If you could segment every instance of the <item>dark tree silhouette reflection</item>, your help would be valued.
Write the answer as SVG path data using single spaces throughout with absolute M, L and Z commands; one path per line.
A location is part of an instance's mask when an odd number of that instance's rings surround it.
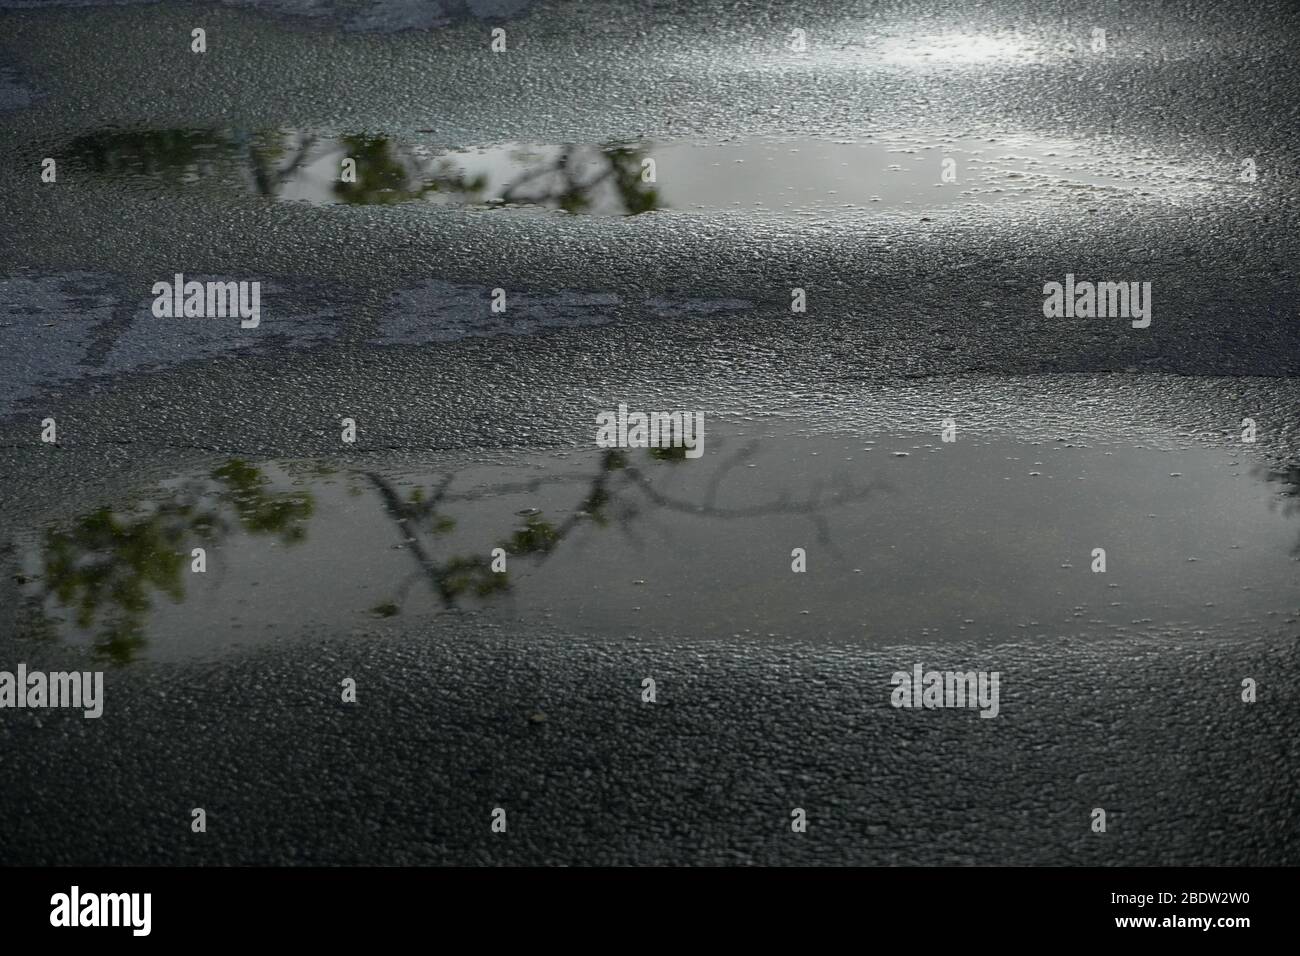
M 69 142 L 66 153 L 74 162 L 99 175 L 116 177 L 134 175 L 154 178 L 167 182 L 179 182 L 212 174 L 219 166 L 229 165 L 236 153 L 237 144 L 233 136 L 214 130 L 168 129 L 117 130 L 106 129 L 78 136 Z
M 577 213 L 601 210 L 618 211 L 625 215 L 635 215 L 660 208 L 660 195 L 657 189 L 642 179 L 642 164 L 648 150 L 628 143 L 611 142 L 599 147 L 564 146 L 553 160 L 532 166 L 503 191 L 501 201 L 507 204 L 535 204 Z
M 356 160 L 356 183 L 340 181 L 334 184 L 333 191 L 340 201 L 349 204 L 390 204 L 418 199 L 438 194 L 466 203 L 477 202 L 486 185 L 485 176 L 468 176 L 452 162 L 444 158 L 424 163 L 409 150 L 384 137 L 345 136 L 339 140 L 341 153 Z
M 234 459 L 211 472 L 209 481 L 191 481 L 143 513 L 120 514 L 104 506 L 80 518 L 71 529 L 47 531 L 43 551 L 44 595 L 73 613 L 76 626 L 87 631 L 99 625 L 95 652 L 119 664 L 129 662 L 144 644 L 144 619 L 153 605 L 152 591 L 181 602 L 185 595 L 183 572 L 190 561 L 190 548 L 215 544 L 230 533 L 232 520 L 249 535 L 276 535 L 286 544 L 295 544 L 305 538 L 304 522 L 314 513 L 313 497 L 307 492 L 268 494 L 261 469 Z
M 385 205 L 422 200 L 458 205 L 537 206 L 577 213 L 635 215 L 661 208 L 661 197 L 655 186 L 642 180 L 646 146 L 614 140 L 599 146 L 566 145 L 547 149 L 546 156 L 519 149 L 509 154 L 517 172 L 497 195 L 489 195 L 487 174 L 470 172 L 474 159 L 469 152 L 433 151 L 387 137 L 351 134 L 331 138 L 300 130 L 254 130 L 236 129 L 182 129 L 102 130 L 76 137 L 67 146 L 72 160 L 96 175 L 111 177 L 142 177 L 173 185 L 207 179 L 244 184 L 259 197 L 281 198 L 289 184 L 302 181 L 306 169 L 327 159 L 332 178 L 314 187 L 316 201 L 356 205 Z M 355 161 L 355 181 L 343 178 L 341 160 Z
M 815 490 L 802 500 L 793 500 L 787 492 L 773 501 L 728 508 L 717 505 L 718 490 L 729 472 L 755 454 L 753 442 L 717 462 L 701 501 L 680 500 L 662 492 L 654 479 L 654 469 L 682 467 L 684 449 L 648 449 L 643 460 L 650 470 L 635 465 L 628 452 L 614 448 L 602 451 L 596 472 L 501 484 L 453 494 L 454 471 L 427 488 L 418 486 L 404 493 L 393 480 L 371 470 L 351 476 L 374 490 L 416 568 L 370 611 L 387 618 L 401 613 L 413 585 L 422 581 L 445 609 L 457 608 L 466 598 L 489 599 L 512 590 L 510 570 L 493 570 L 493 550 L 503 549 L 513 569 L 520 560 L 538 565 L 557 552 L 582 524 L 617 529 L 636 544 L 635 525 L 648 508 L 722 519 L 804 514 L 813 525 L 819 542 L 836 554 L 826 509 L 863 499 L 881 484 L 846 485 L 830 494 Z M 123 513 L 103 506 L 81 517 L 71 527 L 47 531 L 43 543 L 43 606 L 51 600 L 70 612 L 78 628 L 97 631 L 95 652 L 120 664 L 132 660 L 145 645 L 145 622 L 157 594 L 180 603 L 192 548 L 218 546 L 237 531 L 255 537 L 273 536 L 288 547 L 303 542 L 317 507 L 310 491 L 272 491 L 263 469 L 233 458 L 201 478 L 191 480 Z M 458 526 L 448 510 L 452 505 L 537 492 L 539 485 L 575 483 L 582 486 L 562 520 L 553 520 L 534 507 L 516 513 L 501 535 L 466 552 L 438 547 Z

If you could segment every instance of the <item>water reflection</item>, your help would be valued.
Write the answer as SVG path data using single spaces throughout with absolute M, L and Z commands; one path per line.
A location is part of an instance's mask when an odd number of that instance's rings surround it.
M 1268 466 L 1258 466 L 1253 470 L 1256 477 L 1281 486 L 1278 496 L 1272 503 L 1272 507 L 1286 517 L 1292 518 L 1300 515 L 1300 462 L 1279 468 Z M 1298 539 L 1291 552 L 1296 558 L 1300 560 L 1300 541 Z
M 315 633 L 370 633 L 390 620 L 417 625 L 450 614 L 488 615 L 522 628 L 540 621 L 590 633 L 899 641 L 1044 639 L 1101 634 L 1137 636 L 1150 626 L 1220 636 L 1266 628 L 1300 616 L 1294 594 L 1300 467 L 1250 471 L 1231 450 L 1090 447 L 1009 439 L 971 439 L 946 446 L 930 436 L 877 436 L 869 440 L 715 431 L 706 457 L 687 461 L 679 449 L 517 453 L 508 459 L 422 472 L 236 460 L 169 483 L 127 509 L 99 507 L 60 527 L 17 538 L 30 633 L 51 632 L 88 644 L 107 659 L 208 657 L 241 646 Z M 191 550 L 207 548 L 207 572 L 191 572 Z M 1107 548 L 1108 573 L 1092 572 L 1094 547 Z
M 753 452 L 749 446 L 718 466 L 705 501 L 682 500 L 661 488 L 662 470 L 685 466 L 684 449 L 638 451 L 642 466 L 625 450 L 604 450 L 591 473 L 571 472 L 528 481 L 495 481 L 465 490 L 452 490 L 461 473 L 452 472 L 431 483 L 384 475 L 376 471 L 342 472 L 316 466 L 304 474 L 232 459 L 204 476 L 182 479 L 122 513 L 103 506 L 81 517 L 70 527 L 46 531 L 39 550 L 40 573 L 27 576 L 30 601 L 40 614 L 67 614 L 76 630 L 89 633 L 97 654 L 120 664 L 133 660 L 146 649 L 146 621 L 166 608 L 154 602 L 157 595 L 178 604 L 188 599 L 186 580 L 198 588 L 208 575 L 191 574 L 191 549 L 203 546 L 217 576 L 257 562 L 223 556 L 246 547 L 250 539 L 269 538 L 279 547 L 271 561 L 280 571 L 297 565 L 309 572 L 326 552 L 342 561 L 349 577 L 362 576 L 366 598 L 350 609 L 383 618 L 429 610 L 428 596 L 446 611 L 469 599 L 485 601 L 511 592 L 518 567 L 539 568 L 585 529 L 618 529 L 632 541 L 648 507 L 697 517 L 740 518 L 803 514 L 813 521 L 816 537 L 831 546 L 825 509 L 865 498 L 878 484 L 874 481 L 814 493 L 799 500 L 786 493 L 767 503 L 740 509 L 721 508 L 715 500 L 718 485 Z M 339 482 L 350 499 L 372 493 L 381 505 L 359 519 L 357 505 L 340 506 Z M 311 593 L 285 593 L 282 603 L 311 616 L 316 599 Z M 308 542 L 309 529 L 319 538 L 313 554 L 294 557 L 292 550 Z M 367 547 L 377 556 L 391 551 L 409 558 L 405 566 L 363 553 Z M 249 596 L 227 594 L 218 605 L 222 614 Z M 503 549 L 510 565 L 501 571 L 493 569 L 494 549 Z M 309 591 L 330 585 L 313 572 L 304 577 Z M 308 484 L 313 490 L 273 490 L 273 484 Z M 327 518 L 314 522 L 321 499 L 330 501 Z M 325 535 L 340 532 L 349 545 L 338 548 Z
M 617 210 L 629 216 L 654 210 L 659 207 L 659 191 L 643 178 L 645 149 L 617 143 L 609 143 L 597 149 L 567 146 L 518 175 L 502 192 L 500 199 L 505 204 L 527 203 L 553 206 L 569 213 Z
M 1150 154 L 1101 156 L 1094 144 L 1014 135 L 987 138 L 911 133 L 877 141 L 741 141 L 718 144 L 611 141 L 596 145 L 510 143 L 454 150 L 385 136 L 321 134 L 310 130 L 105 130 L 77 138 L 69 145 L 73 159 L 92 174 L 140 184 L 192 185 L 249 192 L 274 201 L 366 205 L 416 202 L 484 208 L 533 208 L 602 216 L 633 216 L 659 209 L 773 211 L 810 217 L 851 210 L 975 203 L 1015 209 L 1017 199 L 1091 205 L 1107 197 L 1131 201 L 1188 202 L 1228 186 L 1218 178 Z
M 212 130 L 178 129 L 142 129 L 138 130 L 102 130 L 80 136 L 69 142 L 67 151 L 73 162 L 97 174 L 110 177 L 139 176 L 154 178 L 169 182 L 190 182 L 213 173 L 221 166 L 231 161 L 237 149 L 235 138 Z
M 144 621 L 153 604 L 154 590 L 178 603 L 185 598 L 184 570 L 190 562 L 190 548 L 215 546 L 232 533 L 232 522 L 247 535 L 275 535 L 287 546 L 301 542 L 306 536 L 305 522 L 314 512 L 310 493 L 268 493 L 260 469 L 233 459 L 212 471 L 207 480 L 188 480 L 167 496 L 143 505 L 143 513 L 122 514 L 103 506 L 81 517 L 70 529 L 48 531 L 43 544 L 43 594 L 74 615 L 75 624 L 82 629 L 97 627 L 96 652 L 120 664 L 131 660 L 144 644 Z
M 457 197 L 466 202 L 479 202 L 485 183 L 484 177 L 467 175 L 450 162 L 442 160 L 424 164 L 389 140 L 381 137 L 344 136 L 333 151 L 356 161 L 356 182 L 338 180 L 332 184 L 333 195 L 343 203 L 360 205 L 397 203 L 427 197 L 435 193 Z M 301 161 L 294 168 L 307 168 Z
M 327 136 L 304 130 L 174 130 L 105 130 L 78 137 L 68 145 L 72 160 L 98 176 L 137 177 L 173 185 L 206 181 L 237 183 L 265 198 L 321 204 L 382 205 L 420 200 L 444 204 L 532 206 L 602 215 L 634 215 L 659 208 L 658 189 L 642 177 L 646 146 L 615 141 L 596 146 L 501 147 L 477 150 L 453 151 L 398 141 L 392 137 L 359 135 Z

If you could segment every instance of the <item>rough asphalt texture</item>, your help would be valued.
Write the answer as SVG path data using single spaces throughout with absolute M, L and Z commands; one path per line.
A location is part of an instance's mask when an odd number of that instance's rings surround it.
M 282 3 L 0 10 L 0 541 L 222 455 L 439 460 L 441 455 L 576 444 L 595 410 L 617 401 L 795 418 L 828 431 L 915 427 L 957 404 L 975 427 L 1052 437 L 1083 432 L 1190 443 L 1229 435 L 1247 413 L 1270 422 L 1258 454 L 1281 464 L 1297 455 L 1296 191 L 1300 15 L 1290 3 L 1202 3 L 1152 10 L 1099 1 L 1045 11 L 1041 4 L 693 3 L 537 4 L 424 19 L 407 5 Z M 372 635 L 335 634 L 213 665 L 135 665 L 108 673 L 105 717 L 6 711 L 0 719 L 2 863 L 783 863 L 1300 864 L 1297 629 L 1280 623 L 1272 632 L 939 648 L 746 645 L 704 634 L 660 644 L 613 635 L 597 643 L 472 617 Z M 1227 199 L 1192 206 L 1060 208 L 1007 220 L 953 210 L 821 220 L 658 214 L 617 221 L 387 207 L 312 207 L 64 177 L 57 187 L 38 183 L 39 162 L 79 133 L 111 126 L 232 126 L 381 131 L 450 146 L 520 140 L 588 143 L 629 136 L 716 143 L 740 136 L 852 137 L 871 130 L 1031 131 L 1092 141 L 1122 156 L 1144 149 L 1223 178 Z M 150 284 L 175 273 L 263 277 L 276 286 L 283 331 L 246 345 L 144 332 Z M 1068 273 L 1150 280 L 1161 291 L 1149 335 L 1119 323 L 1045 323 L 1040 286 Z M 1038 58 L 1018 67 L 880 69 L 878 42 L 915 33 L 1016 31 Z M 1002 716 L 889 708 L 889 673 L 917 662 L 1003 672 Z M 15 625 L 16 590 L 7 553 L 0 588 L 0 667 L 89 667 L 88 660 Z M 477 326 L 463 307 L 500 285 L 526 296 L 519 336 Z M 809 63 L 781 51 L 792 26 L 835 55 Z M 487 26 L 505 22 L 517 51 L 505 63 L 484 53 Z M 363 423 L 360 446 L 340 456 L 334 424 L 345 413 Z M 1229 188 L 1244 155 L 1258 158 L 1262 176 L 1253 194 Z M 1109 28 L 1113 56 L 1082 56 L 1092 25 Z M 202 59 L 177 40 L 200 22 L 214 40 Z M 809 314 L 789 315 L 789 288 L 809 289 Z M 59 420 L 58 448 L 36 441 L 46 414 Z M 357 678 L 359 703 L 339 703 L 341 677 Z M 1239 703 L 1242 677 L 1259 681 L 1259 704 Z M 791 808 L 808 810 L 808 833 L 790 833 Z M 657 679 L 659 703 L 640 702 L 642 677 Z M 189 832 L 194 806 L 208 810 L 208 833 Z M 1108 809 L 1108 833 L 1088 829 L 1093 807 Z M 491 834 L 490 812 L 507 809 L 509 833 Z M 414 308 L 427 336 L 398 334 Z
M 327 643 L 210 668 L 127 669 L 109 675 L 107 713 L 96 722 L 60 713 L 5 721 L 7 860 L 18 863 L 561 863 L 1112 864 L 1293 863 L 1297 860 L 1295 640 L 1223 648 L 1203 639 L 1092 646 L 863 650 L 730 644 L 585 644 L 543 633 L 509 634 L 470 625 L 453 634 L 417 633 L 405 639 Z M 967 711 L 896 711 L 886 702 L 890 673 L 922 658 L 928 667 L 963 665 L 1003 670 L 1002 713 L 991 721 Z M 1237 698 L 1241 673 L 1257 677 L 1264 702 L 1247 708 Z M 339 703 L 340 674 L 358 680 L 358 704 Z M 189 833 L 189 810 L 207 809 L 208 833 Z M 799 806 L 808 812 L 808 832 L 791 833 L 789 812 Z M 1108 809 L 1107 834 L 1089 831 L 1092 808 Z M 658 703 L 641 703 L 641 678 L 657 680 Z M 507 834 L 490 832 L 491 811 L 506 809 Z

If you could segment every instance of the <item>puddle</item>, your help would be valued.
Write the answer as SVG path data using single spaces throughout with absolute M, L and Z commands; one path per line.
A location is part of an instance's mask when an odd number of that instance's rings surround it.
M 1115 199 L 1179 202 L 1202 198 L 1225 186 L 1180 164 L 1147 154 L 1102 160 L 1095 145 L 1022 136 L 895 139 L 891 141 L 746 141 L 713 145 L 633 142 L 578 145 L 512 143 L 456 150 L 377 136 L 327 136 L 306 130 L 106 130 L 77 138 L 68 147 L 75 164 L 91 174 L 152 188 L 203 185 L 291 202 L 370 205 L 415 202 L 455 206 L 532 208 L 602 216 L 626 216 L 659 210 L 740 211 L 823 216 L 837 211 L 978 204 L 991 206 L 1030 200 L 1090 204 Z
M 1295 621 L 1300 472 L 1267 473 L 1225 447 L 1182 450 L 967 439 L 948 445 L 931 436 L 801 437 L 721 429 L 711 423 L 704 456 L 693 460 L 641 449 L 522 455 L 505 463 L 475 463 L 456 470 L 386 471 L 298 462 L 224 462 L 206 472 L 175 478 L 128 507 L 94 509 L 63 524 L 16 536 L 25 630 L 88 645 L 112 660 L 208 658 L 260 643 L 413 624 L 454 628 L 457 614 L 489 615 L 526 640 L 531 621 L 605 637 L 673 640 L 744 636 L 884 643 L 1082 638 L 1166 629 L 1218 638 Z M 806 548 L 807 572 L 792 572 L 793 548 Z M 1093 573 L 1093 548 L 1106 548 L 1106 573 Z M 206 571 L 192 571 L 193 548 L 206 549 Z M 492 550 L 506 552 L 506 573 L 492 571 Z

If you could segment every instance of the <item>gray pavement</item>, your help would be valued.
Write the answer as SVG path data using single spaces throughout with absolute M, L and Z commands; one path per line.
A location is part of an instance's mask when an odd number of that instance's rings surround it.
M 1053 12 L 1031 3 L 937 4 L 339 3 L 0 6 L 0 667 L 102 667 L 84 647 L 32 618 L 18 563 L 25 547 L 102 505 L 126 506 L 168 479 L 237 458 L 428 474 L 485 463 L 521 470 L 528 455 L 589 451 L 592 415 L 617 404 L 702 409 L 714 421 L 845 440 L 931 431 L 950 413 L 974 439 L 1239 452 L 1249 468 L 1287 472 L 1300 454 L 1297 409 L 1296 11 L 1286 3 L 1198 3 L 1148 11 L 1098 0 Z M 541 612 L 484 608 L 358 625 L 352 620 L 214 660 L 136 661 L 108 669 L 104 718 L 49 711 L 0 712 L 0 863 L 818 864 L 1297 865 L 1297 610 L 1271 590 L 1251 619 L 1207 628 L 1197 605 L 1174 599 L 1162 620 L 1121 633 L 1059 625 L 1043 636 L 766 640 L 726 626 L 575 633 Z M 918 152 L 948 136 L 1019 137 L 1039 153 L 1073 149 L 1089 177 L 1120 178 L 1124 189 L 1047 187 L 1016 205 L 904 201 L 815 215 L 739 209 L 665 209 L 626 218 L 475 207 L 271 201 L 232 172 L 189 179 L 99 170 L 77 150 L 121 129 L 223 131 L 197 155 L 270 129 L 381 136 L 405 149 L 637 139 L 702 146 L 874 139 Z M 890 708 L 890 674 L 915 663 L 1003 673 L 1001 715 Z M 264 324 L 153 318 L 151 285 L 174 274 L 263 280 Z M 1151 281 L 1153 322 L 1044 319 L 1041 286 L 1066 275 Z M 996 536 L 998 515 L 974 513 L 955 522 Z M 347 414 L 361 426 L 356 446 L 341 447 L 336 423 Z M 1242 418 L 1260 421 L 1259 444 L 1240 448 Z M 509 53 L 487 52 L 494 25 L 506 26 Z M 188 52 L 191 27 L 208 30 L 209 53 Z M 496 287 L 512 296 L 505 318 L 487 308 Z M 59 159 L 58 183 L 39 182 L 43 157 Z M 791 288 L 807 289 L 808 313 L 790 314 Z M 58 421 L 57 447 L 38 441 L 45 417 Z M 809 53 L 784 47 L 793 28 L 807 31 Z M 1108 29 L 1105 55 L 1087 49 L 1093 27 Z M 190 809 L 208 810 L 208 833 L 190 832 Z M 807 809 L 808 833 L 790 832 L 791 808 Z M 357 704 L 338 699 L 345 676 L 358 680 Z M 492 808 L 507 809 L 508 833 L 491 833 Z M 1092 808 L 1108 809 L 1108 832 L 1090 831 Z M 1258 681 L 1258 703 L 1240 701 L 1242 678 Z M 642 678 L 656 679 L 658 702 L 641 702 Z M 1259 164 L 1255 183 L 1238 180 L 1245 157 Z M 1065 516 L 1051 533 L 1087 536 Z M 195 631 L 224 626 L 196 611 Z M 684 600 L 708 605 L 706 583 Z

